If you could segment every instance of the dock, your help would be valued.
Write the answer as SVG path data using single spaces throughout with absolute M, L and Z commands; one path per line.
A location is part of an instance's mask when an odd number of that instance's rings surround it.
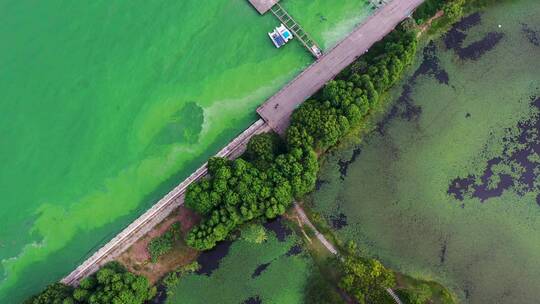
M 263 15 L 268 11 L 276 4 L 280 1 L 278 0 L 249 0 L 249 1 L 254 8 L 262 15 Z
M 248 0 L 255 9 L 262 15 L 263 15 L 270 10 L 275 17 L 289 30 L 316 59 L 320 58 L 322 55 L 322 50 L 315 41 L 285 9 L 279 4 L 279 0 Z
M 322 50 L 306 31 L 295 21 L 279 3 L 276 3 L 271 9 L 271 11 L 281 22 L 286 28 L 290 30 L 293 34 L 313 56 L 318 59 L 322 56 Z
M 290 122 L 290 118 L 294 110 L 303 102 L 314 94 L 360 56 L 369 50 L 372 45 L 383 38 L 397 26 L 400 22 L 409 17 L 412 13 L 424 0 L 393 0 L 384 5 L 357 27 L 348 36 L 306 69 L 288 84 L 257 109 L 258 114 L 263 118 L 276 133 L 283 135 Z

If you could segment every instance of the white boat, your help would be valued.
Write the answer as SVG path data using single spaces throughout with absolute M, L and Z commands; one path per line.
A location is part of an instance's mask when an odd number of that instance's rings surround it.
M 291 32 L 282 24 L 281 25 L 275 28 L 273 32 L 269 32 L 268 34 L 272 41 L 276 47 L 277 48 L 279 48 L 285 44 L 290 40 L 294 37 L 293 36 Z

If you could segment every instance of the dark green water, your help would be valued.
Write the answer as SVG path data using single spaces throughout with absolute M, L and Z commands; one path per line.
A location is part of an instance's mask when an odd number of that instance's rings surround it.
M 0 5 L 0 93 L 0 261 L 0 303 L 14 303 L 65 275 L 105 242 L 255 119 L 254 109 L 312 61 L 311 57 L 296 41 L 279 50 L 275 49 L 265 34 L 278 24 L 272 15 L 261 17 L 244 0 L 193 1 L 58 1 L 1 0 Z M 369 12 L 362 0 L 288 0 L 282 2 L 324 47 L 330 47 Z
M 320 189 L 312 197 L 316 209 L 323 213 L 331 223 L 348 224 L 336 231 L 343 239 L 355 239 L 367 254 L 378 257 L 387 265 L 414 276 L 436 280 L 451 288 L 464 303 L 538 303 L 540 278 L 540 200 L 539 151 L 540 57 L 540 4 L 533 0 L 521 0 L 493 6 L 468 22 L 448 40 L 438 39 L 425 50 L 425 56 L 420 52 L 417 66 L 412 69 L 415 74 L 394 90 L 390 113 L 379 127 L 361 143 L 339 149 L 329 156 L 322 170 Z M 446 49 L 458 39 L 462 39 L 461 48 Z
M 212 261 L 217 263 L 216 268 L 201 274 L 192 274 L 182 278 L 178 286 L 172 289 L 174 295 L 167 298 L 166 304 L 196 304 L 215 303 L 224 304 L 257 303 L 279 304 L 297 304 L 304 303 L 304 288 L 314 265 L 309 253 L 302 251 L 302 240 L 295 234 L 289 231 L 278 239 L 273 231 L 266 230 L 264 241 L 260 242 L 251 237 L 246 237 L 251 227 L 243 229 L 241 237 L 228 245 L 222 243 L 212 251 L 221 253 L 224 257 L 218 260 L 213 257 Z M 257 229 L 263 229 L 259 225 Z

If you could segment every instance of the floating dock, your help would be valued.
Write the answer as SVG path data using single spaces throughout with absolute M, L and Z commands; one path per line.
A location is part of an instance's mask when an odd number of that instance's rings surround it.
M 300 25 L 296 22 L 278 2 L 280 0 L 248 0 L 253 7 L 262 15 L 270 10 L 281 22 L 289 31 L 293 33 L 308 51 L 317 59 L 322 56 L 322 50 L 306 31 L 304 31 Z
M 287 28 L 291 31 L 311 54 L 318 60 L 322 55 L 322 51 L 315 41 L 287 12 L 280 4 L 276 3 L 271 9 L 271 11 L 282 23 Z
M 278 0 L 248 0 L 255 9 L 262 15 L 264 14 L 268 11 L 276 4 L 280 1 Z

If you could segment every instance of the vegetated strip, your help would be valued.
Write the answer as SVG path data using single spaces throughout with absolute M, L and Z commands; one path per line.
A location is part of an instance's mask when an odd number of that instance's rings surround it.
M 165 218 L 176 208 L 184 203 L 184 194 L 188 186 L 192 183 L 198 180 L 207 174 L 207 163 L 205 163 L 160 200 L 148 210 L 97 251 L 67 276 L 61 280 L 62 283 L 70 285 L 77 285 L 79 281 L 97 271 L 101 266 L 117 257 L 141 237 L 148 232 Z M 266 132 L 270 130 L 269 126 L 260 118 L 215 155 L 219 157 L 235 158 L 242 154 L 250 138 L 255 135 Z
M 355 28 L 353 32 L 317 61 L 310 66 L 256 110 L 259 114 L 271 127 L 276 133 L 283 135 L 288 127 L 292 112 L 303 102 L 318 91 L 322 87 L 363 54 L 376 42 L 380 40 L 393 30 L 396 26 L 413 12 L 425 0 L 394 0 L 384 6 Z

